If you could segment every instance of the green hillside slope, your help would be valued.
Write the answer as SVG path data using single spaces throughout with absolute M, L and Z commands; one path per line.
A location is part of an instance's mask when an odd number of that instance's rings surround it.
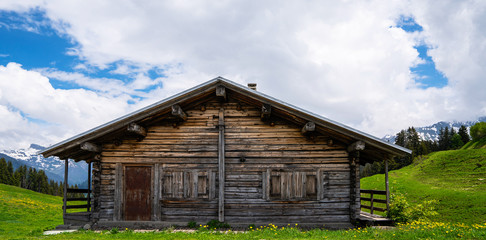
M 428 156 L 416 158 L 413 164 L 402 169 L 390 172 L 389 178 L 391 193 L 402 193 L 410 203 L 417 203 L 426 200 L 439 200 L 437 212 L 440 214 L 433 220 L 449 222 L 480 223 L 486 223 L 486 149 L 464 149 L 462 150 L 452 150 L 433 153 Z M 384 175 L 376 175 L 361 179 L 361 189 L 373 189 L 384 190 Z
M 42 234 L 42 230 L 51 229 L 58 225 L 62 224 L 62 198 L 38 193 L 36 192 L 8 185 L 0 184 L 0 239 L 20 238 L 24 238 L 27 236 L 37 236 Z
M 486 138 L 483 138 L 476 141 L 471 141 L 464 145 L 461 149 L 486 149 Z

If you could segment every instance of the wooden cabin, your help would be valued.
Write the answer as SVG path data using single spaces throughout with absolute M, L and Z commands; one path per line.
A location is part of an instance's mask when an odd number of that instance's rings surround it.
M 173 225 L 186 226 L 190 220 L 202 224 L 215 219 L 233 226 L 264 225 L 270 223 L 284 225 L 296 223 L 303 226 L 338 228 L 352 227 L 360 215 L 360 187 L 359 166 L 372 161 L 386 161 L 393 156 L 409 154 L 410 150 L 385 142 L 375 137 L 273 98 L 246 86 L 219 77 L 193 88 L 56 144 L 41 152 L 45 157 L 56 156 L 63 160 L 85 161 L 90 167 L 88 175 L 92 184 L 89 189 L 73 190 L 67 188 L 68 163 L 65 176 L 64 218 L 65 224 L 79 224 L 89 222 L 99 227 L 156 228 Z M 86 198 L 73 198 L 66 195 L 73 192 L 88 193 Z M 86 213 L 69 213 L 70 208 L 87 208 Z M 69 205 L 70 201 L 88 200 L 88 205 Z

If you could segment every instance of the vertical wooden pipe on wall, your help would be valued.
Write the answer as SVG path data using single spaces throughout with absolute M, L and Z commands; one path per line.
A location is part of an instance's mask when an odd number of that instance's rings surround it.
M 219 190 L 218 213 L 218 219 L 220 222 L 224 222 L 224 195 L 225 189 L 224 191 L 225 179 L 225 140 L 224 135 L 225 131 L 224 118 L 224 110 L 222 107 L 219 111 L 219 117 L 218 126 L 219 130 L 218 147 L 218 164 L 219 186 Z

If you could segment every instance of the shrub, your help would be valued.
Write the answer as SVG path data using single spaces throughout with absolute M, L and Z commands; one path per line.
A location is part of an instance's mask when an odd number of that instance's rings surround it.
M 398 223 L 405 223 L 414 221 L 419 220 L 426 220 L 438 214 L 435 210 L 438 201 L 436 200 L 423 201 L 423 202 L 415 205 L 409 204 L 404 196 L 400 194 L 392 194 L 390 200 L 391 201 L 389 210 L 387 213 L 387 217 Z
M 115 234 L 119 233 L 119 229 L 115 227 L 116 228 L 112 228 L 110 231 L 111 234 Z
M 226 223 L 218 221 L 219 220 L 211 220 L 206 224 L 209 229 L 215 229 L 230 228 L 230 225 Z
M 391 194 L 390 199 L 390 203 L 389 210 L 387 213 L 387 217 L 391 219 L 396 222 L 403 223 L 408 222 L 409 220 L 407 214 L 407 209 L 409 209 L 409 204 L 406 200 L 404 196 L 399 194 Z
M 190 221 L 189 223 L 188 221 L 187 227 L 190 228 L 196 228 L 197 224 L 195 221 Z
M 477 141 L 485 137 L 486 137 L 486 122 L 478 122 L 470 128 L 470 134 L 473 140 L 473 141 Z

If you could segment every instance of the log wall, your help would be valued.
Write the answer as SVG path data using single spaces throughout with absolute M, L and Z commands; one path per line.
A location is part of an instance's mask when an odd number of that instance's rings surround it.
M 168 222 L 183 222 L 196 221 L 201 224 L 218 217 L 218 115 L 220 108 L 224 108 L 225 138 L 225 178 L 224 209 L 225 221 L 231 223 L 265 224 L 270 223 L 350 223 L 350 200 L 351 188 L 350 160 L 345 146 L 336 143 L 329 145 L 326 136 L 317 136 L 311 139 L 301 134 L 302 126 L 298 126 L 273 116 L 269 121 L 261 121 L 261 108 L 234 102 L 221 103 L 216 99 L 188 110 L 184 109 L 187 114 L 187 120 L 176 125 L 172 122 L 161 121 L 153 126 L 147 126 L 147 135 L 142 141 L 124 140 L 121 145 L 107 144 L 103 146 L 102 159 L 96 171 L 100 171 L 99 184 L 99 196 L 95 199 L 100 220 L 109 221 L 123 221 L 123 181 L 116 181 L 123 177 L 123 167 L 127 165 L 153 165 L 155 178 L 152 188 L 156 205 L 152 219 Z

